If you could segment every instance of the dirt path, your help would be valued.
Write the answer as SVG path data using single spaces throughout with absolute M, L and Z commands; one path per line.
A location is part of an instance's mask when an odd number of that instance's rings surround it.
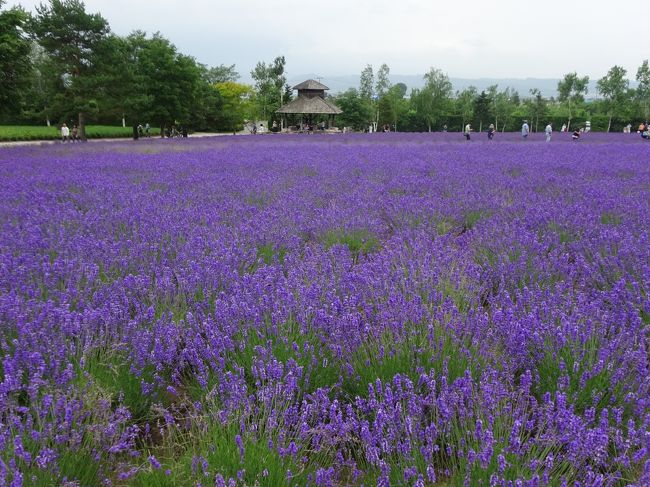
M 55 140 L 39 140 L 17 141 L 0 141 L 0 147 L 8 147 L 31 146 L 63 144 L 59 139 Z M 123 137 L 121 138 L 97 138 L 89 139 L 86 141 L 90 143 L 105 142 L 125 142 L 133 139 L 127 137 Z M 231 134 L 219 133 L 210 133 L 199 132 L 190 134 L 189 138 L 197 138 L 229 135 Z M 155 137 L 150 137 L 151 140 L 160 139 L 162 137 L 157 136 Z

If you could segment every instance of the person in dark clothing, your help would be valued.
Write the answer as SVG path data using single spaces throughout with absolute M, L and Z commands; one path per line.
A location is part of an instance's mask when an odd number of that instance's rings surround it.
M 133 124 L 133 138 L 134 140 L 138 140 L 139 136 L 138 124 Z

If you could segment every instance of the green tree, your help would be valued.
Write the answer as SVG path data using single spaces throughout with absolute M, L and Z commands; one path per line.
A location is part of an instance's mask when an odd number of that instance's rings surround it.
M 3 11 L 4 0 L 0 0 L 0 116 L 14 114 L 20 111 L 23 94 L 28 85 L 31 68 L 30 54 L 31 50 L 31 44 L 25 32 L 28 16 L 24 10 L 16 7 Z
M 109 34 L 109 24 L 100 14 L 86 14 L 84 3 L 78 0 L 50 0 L 49 7 L 42 4 L 36 8 L 36 15 L 30 23 L 30 30 L 38 42 L 51 57 L 63 82 L 64 94 L 59 100 L 64 102 L 68 109 L 78 114 L 79 137 L 85 141 L 86 114 L 97 112 L 97 104 L 95 97 L 97 65 L 95 54 L 96 47 Z
M 50 57 L 40 45 L 36 43 L 32 43 L 32 50 L 30 56 L 32 68 L 29 80 L 29 84 L 26 88 L 24 99 L 24 106 L 23 115 L 26 119 L 33 120 L 44 120 L 48 127 L 53 116 L 57 114 L 54 101 L 63 87 L 55 65 Z
M 408 105 L 404 98 L 406 91 L 406 86 L 400 83 L 390 87 L 383 97 L 379 100 L 378 104 L 377 117 L 380 113 L 382 117 L 377 119 L 377 123 L 392 125 L 393 130 L 397 131 L 400 123 L 401 118 L 405 115 L 408 110 Z
M 335 104 L 340 107 L 343 113 L 337 116 L 338 121 L 346 127 L 351 127 L 356 130 L 362 130 L 367 128 L 369 120 L 372 118 L 372 109 L 367 99 L 360 94 L 358 90 L 351 88 L 343 93 L 336 96 L 334 100 Z
M 239 73 L 235 70 L 235 65 L 226 66 L 222 64 L 214 67 L 207 68 L 205 79 L 209 84 L 213 84 L 229 82 L 236 82 L 240 77 Z
M 650 115 L 650 68 L 647 58 L 638 69 L 636 75 L 636 80 L 638 83 L 636 90 L 636 98 L 641 108 L 645 120 L 647 121 Z
M 532 114 L 532 120 L 534 120 L 534 130 L 535 132 L 539 131 L 539 119 L 545 117 L 548 112 L 547 100 L 543 97 L 541 91 L 536 88 L 530 90 L 530 94 L 534 97 L 529 101 L 530 111 Z
M 223 99 L 222 92 L 218 89 L 217 84 L 210 83 L 210 69 L 207 69 L 204 65 L 196 63 L 195 65 L 199 75 L 194 88 L 194 96 L 191 100 L 191 106 L 190 117 L 188 124 L 196 129 L 203 130 L 208 130 L 221 129 L 221 124 L 223 120 L 225 100 Z M 227 84 L 235 81 L 223 81 Z
M 289 87 L 286 83 L 286 76 L 284 72 L 286 62 L 284 56 L 277 56 L 272 63 L 267 66 L 264 62 L 259 62 L 251 72 L 252 77 L 255 82 L 255 87 L 257 91 L 257 98 L 260 104 L 260 112 L 262 119 L 268 122 L 269 117 L 285 102 L 291 98 L 291 91 Z
M 614 114 L 618 114 L 618 111 L 625 105 L 629 87 L 629 82 L 626 77 L 627 71 L 623 68 L 619 66 L 613 66 L 604 77 L 597 81 L 597 88 L 604 99 L 608 114 L 608 123 L 607 132 L 610 132 L 612 118 Z
M 114 120 L 121 119 L 123 124 L 128 120 L 130 124 L 138 123 L 140 115 L 148 110 L 153 101 L 147 93 L 142 71 L 142 56 L 143 44 L 135 41 L 138 35 L 145 37 L 145 33 L 135 33 L 128 37 L 122 37 L 115 35 L 109 35 L 95 46 L 95 56 L 98 66 L 96 75 L 97 85 L 95 95 L 102 118 Z
M 391 87 L 391 83 L 389 79 L 390 69 L 386 63 L 382 64 L 377 72 L 376 80 L 375 93 L 380 98 L 386 94 Z
M 449 109 L 452 92 L 452 85 L 447 75 L 439 69 L 431 68 L 424 76 L 425 84 L 423 88 L 419 90 L 414 90 L 412 97 L 412 104 L 419 119 L 423 121 L 430 133 L 431 128 L 439 123 L 444 114 Z
M 242 129 L 245 120 L 251 118 L 252 114 L 252 101 L 253 90 L 250 86 L 232 81 L 227 81 L 215 84 L 215 87 L 219 92 L 223 102 L 220 112 L 217 128 L 221 130 L 236 131 Z
M 510 128 L 513 122 L 512 118 L 515 111 L 519 106 L 520 102 L 519 96 L 516 90 L 512 90 L 510 87 L 506 87 L 506 89 L 496 94 L 495 103 L 496 111 L 501 122 L 501 129 L 503 133 L 506 129 L 506 127 Z
M 477 88 L 471 86 L 456 94 L 456 109 L 462 120 L 462 125 L 461 130 L 463 130 L 466 123 L 471 122 L 474 116 L 474 101 L 477 95 Z
M 519 96 L 517 92 L 512 90 L 508 87 L 502 91 L 498 91 L 498 85 L 493 85 L 488 88 L 488 94 L 491 101 L 491 106 L 494 117 L 495 129 L 498 130 L 505 131 L 507 126 L 509 128 L 512 117 L 520 102 Z
M 557 89 L 558 93 L 558 98 L 561 103 L 566 104 L 568 112 L 568 117 L 567 130 L 570 130 L 571 123 L 574 111 L 578 105 L 584 102 L 584 96 L 588 91 L 589 76 L 579 77 L 576 72 L 565 74 L 565 76 L 558 83 Z
M 475 116 L 479 121 L 479 131 L 482 131 L 482 126 L 484 121 L 487 122 L 490 116 L 490 99 L 487 93 L 483 90 L 474 100 L 474 112 Z
M 370 100 L 372 99 L 374 92 L 374 77 L 372 65 L 368 64 L 362 71 L 360 77 L 360 82 L 359 95 L 363 98 Z
M 103 118 L 128 120 L 130 124 L 150 122 L 161 127 L 161 135 L 166 127 L 180 122 L 184 126 L 204 129 L 213 127 L 216 123 L 217 113 L 221 105 L 220 93 L 208 82 L 208 68 L 197 63 L 192 57 L 181 54 L 171 42 L 158 33 L 148 36 L 145 32 L 136 31 L 125 37 L 109 35 L 96 45 L 95 52 L 98 68 L 95 77 L 97 84 L 95 95 Z

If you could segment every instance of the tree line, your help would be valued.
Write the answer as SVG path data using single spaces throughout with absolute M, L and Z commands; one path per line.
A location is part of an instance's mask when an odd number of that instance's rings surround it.
M 559 128 L 566 124 L 567 130 L 590 121 L 592 129 L 606 131 L 621 130 L 629 124 L 635 127 L 635 122 L 648 120 L 650 104 L 650 68 L 646 59 L 639 67 L 636 74 L 637 87 L 631 89 L 625 68 L 614 66 L 597 83 L 598 98 L 587 101 L 589 77 L 568 72 L 557 84 L 557 97 L 544 97 L 539 89 L 532 89 L 524 96 L 509 87 L 501 89 L 496 84 L 480 92 L 474 86 L 454 92 L 449 76 L 437 68 L 431 68 L 424 76 L 424 86 L 407 93 L 407 87 L 402 83 L 391 85 L 389 80 L 390 68 L 385 63 L 375 72 L 370 64 L 361 71 L 359 89 L 350 89 L 334 98 L 344 112 L 339 118 L 342 123 L 357 129 L 366 129 L 387 126 L 399 131 L 439 131 L 444 129 L 460 131 L 469 122 L 479 131 L 493 124 L 499 131 L 518 130 L 524 118 L 530 121 L 533 130 L 541 132 L 549 121 Z
M 258 63 L 252 74 L 256 82 L 255 88 L 238 82 L 239 76 L 234 65 L 209 67 L 182 53 L 160 33 L 149 34 L 137 30 L 126 36 L 119 36 L 112 32 L 108 23 L 100 14 L 87 12 L 84 3 L 78 0 L 52 0 L 36 8 L 34 15 L 19 7 L 4 8 L 5 0 L 0 1 L 0 123 L 57 123 L 71 120 L 78 124 L 80 137 L 85 138 L 86 121 L 109 124 L 134 124 L 148 122 L 163 129 L 177 123 L 198 130 L 239 130 L 244 120 L 277 109 L 282 95 L 276 93 L 278 85 L 284 90 L 288 89 L 284 75 L 284 57 L 278 57 L 272 64 Z
M 148 122 L 162 129 L 177 123 L 196 130 L 238 131 L 246 120 L 263 120 L 269 123 L 276 118 L 275 111 L 293 96 L 286 79 L 284 56 L 278 56 L 271 63 L 259 62 L 251 72 L 254 86 L 241 83 L 234 65 L 207 66 L 182 53 L 160 33 L 149 34 L 137 30 L 124 37 L 113 33 L 106 19 L 96 13 L 88 13 L 80 0 L 50 0 L 31 14 L 19 7 L 4 9 L 5 0 L 0 0 L 0 123 L 55 124 L 72 120 L 78 125 L 80 138 L 84 138 L 86 121 L 107 124 L 134 124 Z M 558 83 L 558 97 L 545 98 L 538 89 L 522 95 L 508 87 L 501 90 L 497 84 L 480 92 L 474 87 L 454 92 L 448 75 L 432 67 L 424 76 L 424 87 L 410 90 L 403 83 L 391 84 L 390 69 L 385 63 L 375 72 L 370 64 L 361 71 L 359 87 L 334 96 L 332 100 L 344 110 L 337 120 L 338 125 L 351 127 L 358 130 L 388 126 L 401 131 L 460 130 L 468 122 L 479 130 L 491 123 L 499 130 L 516 130 L 524 118 L 530 120 L 533 130 L 541 130 L 547 122 L 571 125 L 591 119 L 593 130 L 618 130 L 629 123 L 648 119 L 650 103 L 650 69 L 646 59 L 636 72 L 636 88 L 630 88 L 625 68 L 614 66 L 597 82 L 598 100 L 585 101 L 589 78 L 570 72 Z

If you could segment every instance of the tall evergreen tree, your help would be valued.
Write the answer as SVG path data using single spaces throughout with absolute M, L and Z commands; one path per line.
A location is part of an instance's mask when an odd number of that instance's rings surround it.
M 58 73 L 62 80 L 65 93 L 62 99 L 69 110 L 78 113 L 79 136 L 83 141 L 86 137 L 85 128 L 87 114 L 96 111 L 97 105 L 95 97 L 97 66 L 95 51 L 101 41 L 105 39 L 110 30 L 108 23 L 100 14 L 87 14 L 84 3 L 78 0 L 50 0 L 49 7 L 42 4 L 35 9 L 37 13 L 30 24 L 32 33 L 38 42 L 50 56 L 58 68 Z

